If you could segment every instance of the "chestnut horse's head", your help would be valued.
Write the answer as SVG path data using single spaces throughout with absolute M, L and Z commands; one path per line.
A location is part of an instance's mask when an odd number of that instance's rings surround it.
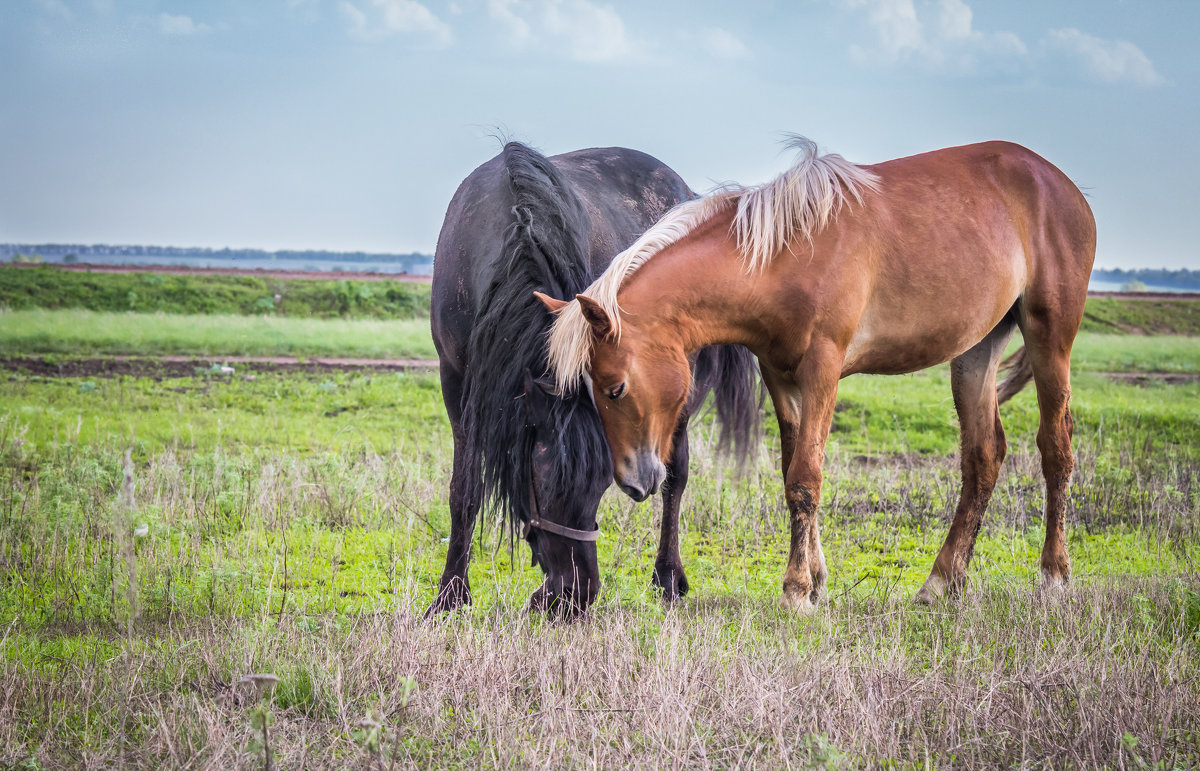
M 590 328 L 591 342 L 588 368 L 594 401 L 607 437 L 612 458 L 614 480 L 623 491 L 636 501 L 643 501 L 658 491 L 666 477 L 666 462 L 671 452 L 673 433 L 691 388 L 691 372 L 687 355 L 677 340 L 654 339 L 629 319 L 625 319 L 618 334 L 615 322 L 599 303 L 584 295 L 577 295 L 577 300 Z M 570 304 L 538 293 L 539 299 L 553 312 L 557 313 Z

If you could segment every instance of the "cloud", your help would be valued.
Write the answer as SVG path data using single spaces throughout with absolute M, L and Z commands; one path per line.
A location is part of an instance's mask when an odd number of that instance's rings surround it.
M 711 54 L 720 58 L 733 60 L 750 59 L 750 51 L 742 41 L 730 32 L 718 27 L 700 30 L 699 37 L 702 47 Z
M 489 17 L 496 22 L 506 41 L 512 48 L 523 49 L 535 42 L 543 43 L 543 48 L 576 61 L 597 63 L 618 61 L 635 56 L 636 49 L 620 16 L 613 7 L 586 0 L 486 0 Z
M 837 0 L 842 7 L 853 12 L 865 11 L 876 41 L 872 46 L 855 45 L 850 48 L 851 56 L 861 64 L 879 66 L 908 66 L 942 75 L 961 76 L 1028 73 L 1046 65 L 1060 69 L 1064 62 L 1082 78 L 1111 84 L 1124 83 L 1145 86 L 1160 84 L 1163 80 L 1145 53 L 1133 43 L 1119 40 L 1103 40 L 1073 28 L 1050 30 L 1032 52 L 1016 34 L 1004 31 L 982 31 L 975 28 L 972 10 L 964 0 Z
M 913 51 L 921 51 L 926 45 L 921 22 L 917 18 L 916 10 L 911 0 L 863 0 L 849 4 L 852 8 L 869 5 L 869 19 L 877 35 L 880 47 L 877 52 L 885 59 L 894 61 Z
M 531 37 L 531 24 L 516 11 L 521 0 L 488 0 L 487 5 L 489 16 L 498 23 L 506 32 L 507 41 L 514 47 L 522 47 Z
M 73 13 L 62 0 L 36 0 L 35 4 L 43 12 L 50 15 L 56 16 L 67 22 L 73 21 L 74 17 Z
M 1052 56 L 1064 57 L 1083 69 L 1083 74 L 1092 79 L 1107 83 L 1128 83 L 1144 86 L 1159 85 L 1165 81 L 1142 50 L 1132 43 L 1120 40 L 1106 40 L 1098 38 L 1073 28 L 1051 30 L 1044 40 L 1044 48 Z
M 1009 32 L 983 32 L 974 27 L 973 10 L 962 0 L 927 0 L 919 5 L 912 0 L 844 0 L 841 5 L 852 10 L 865 8 L 876 39 L 874 46 L 852 45 L 851 54 L 859 63 L 888 65 L 909 64 L 928 71 L 952 75 L 970 75 L 981 71 L 1022 69 L 1027 65 L 1028 49 L 1018 36 Z
M 346 0 L 339 0 L 339 8 L 349 23 L 349 32 L 360 39 L 375 42 L 398 34 L 423 35 L 431 46 L 440 48 L 449 45 L 453 38 L 451 28 L 417 0 L 368 0 L 356 3 Z
M 594 4 L 586 0 L 549 0 L 545 4 L 545 25 L 548 32 L 566 42 L 570 57 L 579 61 L 592 62 L 613 61 L 626 58 L 633 53 L 633 47 L 626 32 L 623 20 L 611 6 Z
M 187 36 L 210 33 L 213 28 L 207 24 L 195 22 L 191 17 L 184 15 L 174 15 L 162 12 L 157 19 L 157 28 L 162 34 L 170 36 Z

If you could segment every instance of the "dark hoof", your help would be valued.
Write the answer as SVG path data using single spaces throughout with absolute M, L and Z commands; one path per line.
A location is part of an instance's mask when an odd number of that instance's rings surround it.
M 425 619 L 439 618 L 464 606 L 471 604 L 471 595 L 469 587 L 460 582 L 456 581 L 447 586 L 440 587 L 437 595 L 434 601 L 424 614 Z
M 671 603 L 681 600 L 689 591 L 689 584 L 682 566 L 670 566 L 665 565 L 656 567 L 652 577 L 652 585 L 658 588 L 662 595 L 664 602 Z

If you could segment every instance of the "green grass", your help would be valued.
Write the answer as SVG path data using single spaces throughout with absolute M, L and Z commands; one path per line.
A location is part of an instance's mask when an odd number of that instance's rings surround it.
M 1200 382 L 1115 381 L 1111 370 L 1187 372 L 1199 340 L 1084 335 L 1076 347 L 1073 401 L 1077 458 L 1067 535 L 1073 561 L 1074 586 L 1057 601 L 1034 594 L 1044 526 L 1035 393 L 1029 388 L 1001 409 L 1011 449 L 974 551 L 968 599 L 929 610 L 910 604 L 946 532 L 958 495 L 957 429 L 946 366 L 903 377 L 852 377 L 842 382 L 826 466 L 820 525 L 830 572 L 829 596 L 814 619 L 793 618 L 776 606 L 788 535 L 774 425 L 746 475 L 738 478 L 714 453 L 710 420 L 695 421 L 690 483 L 683 502 L 681 552 L 693 591 L 679 607 L 664 609 L 648 584 L 658 536 L 659 503 L 636 505 L 611 490 L 599 509 L 602 596 L 587 621 L 566 626 L 523 610 L 542 576 L 493 518 L 480 519 L 471 574 L 475 605 L 438 625 L 420 621 L 445 560 L 452 442 L 434 373 L 245 374 L 167 378 L 48 378 L 0 372 L 0 765 L 264 767 L 260 709 L 273 715 L 268 737 L 281 767 L 446 766 L 921 766 L 928 760 L 972 767 L 1029 764 L 1188 768 L 1200 759 Z M 191 340 L 194 352 L 247 339 L 262 351 L 351 356 L 346 340 L 377 346 L 402 323 L 24 311 L 0 315 L 1 350 L 97 351 L 142 353 Z M 280 679 L 264 706 L 239 678 L 263 671 Z M 133 506 L 124 502 L 123 454 L 130 450 Z M 32 343 L 9 345 L 19 325 Z M 335 344 L 338 355 L 302 347 Z M 412 333 L 428 344 L 427 321 Z
M 1092 298 L 1087 301 L 1082 329 L 1089 332 L 1108 333 L 1125 333 L 1134 331 L 1146 334 L 1200 335 L 1200 294 L 1193 300 L 1168 300 L 1105 298 Z
M 448 528 L 449 435 L 434 375 L 258 375 L 254 378 L 48 379 L 9 374 L 0 379 L 0 638 L 0 733 L 10 762 L 29 757 L 44 765 L 130 765 L 177 765 L 192 757 L 219 766 L 262 767 L 262 749 L 252 741 L 256 702 L 237 681 L 248 672 L 269 672 L 280 678 L 269 703 L 276 760 L 284 766 L 388 766 L 389 752 L 410 765 L 661 765 L 679 756 L 696 766 L 917 764 L 952 751 L 964 765 L 997 765 L 1021 756 L 1061 760 L 1090 751 L 1101 765 L 1192 764 L 1200 755 L 1190 738 L 1200 701 L 1200 459 L 1194 391 L 1124 385 L 1093 374 L 1076 381 L 1078 466 L 1068 532 L 1076 587 L 1055 603 L 1036 600 L 1037 558 L 1043 536 L 1039 463 L 1031 445 L 1032 393 L 1004 408 L 1013 447 L 976 548 L 968 601 L 927 612 L 909 604 L 943 538 L 959 487 L 945 371 L 917 377 L 849 379 L 844 385 L 840 427 L 829 447 L 821 528 L 831 574 L 828 601 L 814 620 L 795 619 L 776 607 L 787 536 L 776 441 L 769 437 L 749 476 L 736 479 L 712 453 L 710 423 L 695 425 L 691 480 L 682 509 L 682 554 L 694 592 L 678 609 L 664 609 L 648 585 L 657 537 L 658 504 L 637 506 L 611 491 L 601 505 L 599 555 L 604 591 L 588 622 L 564 626 L 525 612 L 522 605 L 541 580 L 519 540 L 513 552 L 492 519 L 481 519 L 473 568 L 474 607 L 441 625 L 419 621 L 443 565 Z M 123 449 L 132 449 L 134 506 L 121 504 Z M 1164 403 L 1157 424 L 1147 423 L 1149 393 Z M 378 725 L 386 742 L 374 744 L 363 725 Z M 399 697 L 412 681 L 418 686 L 411 704 Z M 940 411 L 923 426 L 910 425 L 921 413 Z
M 1128 373 L 1137 372 L 1160 373 L 1200 373 L 1200 338 L 1170 335 L 1151 337 L 1081 332 L 1076 339 L 1072 354 L 1072 372 L 1105 372 Z
M 428 316 L 431 287 L 426 283 L 389 280 L 361 281 L 330 279 L 284 279 L 250 276 L 192 275 L 144 273 L 89 273 L 51 268 L 26 268 L 0 267 L 0 309 L 76 309 L 106 312 L 168 313 L 172 314 L 275 315 L 308 318 L 362 318 L 403 319 Z
M 302 319 L 264 316 L 174 315 L 36 310 L 0 312 L 0 352 L 7 354 L 132 355 L 226 355 L 397 358 L 435 358 L 428 319 L 388 320 L 350 319 Z
M 388 358 L 435 358 L 428 320 L 306 319 L 263 316 L 187 316 L 163 314 L 103 313 L 75 310 L 30 310 L 0 312 L 0 354 L 54 354 L 87 356 L 129 354 L 259 355 Z M 1200 371 L 1200 338 L 1175 335 L 1136 336 L 1084 331 L 1076 339 L 1073 356 L 1074 373 L 1107 372 L 1186 373 Z M 1021 342 L 1018 334 L 1012 344 L 1013 349 Z
M 381 450 L 423 436 L 442 445 L 449 431 L 436 374 L 399 372 L 362 375 L 343 373 L 291 376 L 259 374 L 252 380 L 242 377 L 199 376 L 158 381 L 150 378 L 29 378 L 15 373 L 0 373 L 1 413 L 11 431 L 18 431 L 22 441 L 40 448 L 61 446 L 80 447 L 131 444 L 141 453 L 155 453 L 168 448 L 266 447 L 287 448 L 306 453 L 374 448 Z

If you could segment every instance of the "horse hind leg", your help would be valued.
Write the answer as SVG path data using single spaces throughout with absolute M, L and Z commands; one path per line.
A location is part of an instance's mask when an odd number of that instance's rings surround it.
M 425 613 L 427 619 L 471 603 L 471 594 L 468 571 L 471 554 L 471 540 L 481 503 L 478 494 L 471 491 L 469 465 L 472 461 L 467 452 L 460 404 L 461 380 L 443 366 L 442 380 L 444 400 L 451 423 L 454 442 L 454 453 L 449 495 L 449 505 L 451 517 L 449 542 L 445 566 L 434 601 Z
M 997 368 L 1004 349 L 1016 328 L 1015 320 L 1007 316 L 983 340 L 951 362 L 951 381 L 956 411 L 960 422 L 962 489 L 953 521 L 944 543 L 935 560 L 930 575 L 915 597 L 918 602 L 930 604 L 947 594 L 956 595 L 965 588 L 967 570 L 986 508 L 993 492 L 1006 451 L 1006 441 L 998 410 L 996 383 Z
M 1046 487 L 1045 519 L 1046 535 L 1041 557 L 1042 592 L 1062 588 L 1070 579 L 1070 562 L 1065 539 L 1065 520 L 1070 479 L 1074 466 L 1072 446 L 1073 422 L 1070 413 L 1070 349 L 1072 340 L 1039 339 L 1039 334 L 1026 335 L 1026 345 L 1030 356 L 1040 415 L 1037 440 Z

